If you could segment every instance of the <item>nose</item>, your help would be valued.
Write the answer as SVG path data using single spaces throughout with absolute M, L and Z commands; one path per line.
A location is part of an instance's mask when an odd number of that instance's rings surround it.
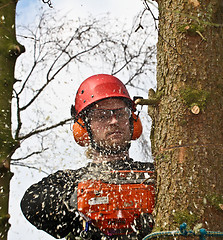
M 115 114 L 111 114 L 113 115 L 110 117 L 109 123 L 111 124 L 115 124 L 119 121 L 118 120 Z

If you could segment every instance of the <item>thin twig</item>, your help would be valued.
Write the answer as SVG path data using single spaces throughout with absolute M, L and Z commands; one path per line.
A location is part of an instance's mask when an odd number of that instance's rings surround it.
M 42 0 L 42 2 L 48 4 L 49 7 L 52 8 L 53 8 L 51 1 L 52 0 Z
M 44 173 L 47 175 L 49 175 L 49 173 L 36 167 L 30 166 L 26 164 L 20 163 L 16 163 L 18 162 L 14 163 L 12 161 L 11 165 L 23 167 L 25 167 L 30 169 L 34 169 Z
M 52 126 L 37 130 L 34 130 L 26 135 L 19 137 L 18 136 L 18 140 L 24 140 L 32 136 L 40 133 L 45 132 L 49 130 L 53 129 L 59 126 L 61 126 L 67 123 L 73 119 L 71 118 L 64 120 L 59 122 L 59 123 L 52 125 Z
M 46 149 L 42 149 L 41 151 L 32 152 L 32 153 L 27 155 L 27 156 L 21 158 L 13 159 L 12 157 L 11 161 L 15 163 L 16 162 L 18 162 L 26 159 L 34 155 L 36 155 L 42 153 L 42 152 L 47 150 L 50 148 L 44 148 Z

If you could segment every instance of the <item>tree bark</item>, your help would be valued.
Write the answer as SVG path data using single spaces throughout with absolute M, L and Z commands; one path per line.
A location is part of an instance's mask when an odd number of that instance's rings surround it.
M 17 143 L 13 140 L 11 132 L 11 102 L 13 89 L 14 79 L 14 70 L 16 58 L 24 51 L 23 47 L 17 43 L 15 35 L 15 11 L 17 0 L 2 0 L 0 3 L 0 110 L 0 155 L 0 221 L 0 239 L 7 239 L 7 234 L 9 227 L 8 219 L 9 219 L 8 209 L 9 191 L 10 180 L 13 174 L 10 171 L 10 158 L 15 149 Z
M 157 63 L 157 95 L 162 92 L 159 104 L 153 108 L 153 126 L 151 134 L 152 149 L 157 171 L 157 200 L 155 212 L 156 220 L 156 230 L 173 230 L 185 221 L 191 229 L 199 224 L 210 231 L 223 231 L 223 119 L 223 17 L 223 0 L 206 0 L 202 1 L 194 0 L 159 0 L 159 33 Z

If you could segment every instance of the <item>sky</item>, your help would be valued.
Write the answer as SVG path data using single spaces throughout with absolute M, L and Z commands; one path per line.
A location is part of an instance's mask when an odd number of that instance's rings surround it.
M 143 2 L 140 0 L 120 0 L 122 1 L 114 0 L 108 0 L 104 1 L 98 0 L 51 0 L 52 6 L 55 9 L 57 9 L 67 14 L 68 17 L 86 17 L 90 13 L 94 15 L 105 14 L 103 13 L 109 12 L 115 17 L 125 19 L 130 22 L 132 18 L 137 13 L 143 9 Z M 19 16 L 17 19 L 17 22 L 26 21 L 33 18 L 34 13 L 36 12 L 40 5 L 45 9 L 49 8 L 47 4 L 43 4 L 41 0 L 19 0 L 17 7 L 17 12 Z
M 23 216 L 20 210 L 20 201 L 25 191 L 30 185 L 46 176 L 45 174 L 40 171 L 29 171 L 31 170 L 17 167 L 12 167 L 12 170 L 15 174 L 12 180 L 11 185 L 10 210 L 11 217 L 10 222 L 12 226 L 9 232 L 9 240 L 52 240 L 54 238 L 42 231 L 38 230 L 27 221 Z M 142 0 L 104 0 L 106 1 L 98 0 L 51 0 L 53 8 L 62 12 L 61 14 L 66 14 L 67 19 L 71 18 L 86 17 L 90 14 L 97 16 L 109 12 L 114 17 L 122 21 L 131 25 L 135 16 L 144 9 Z M 17 6 L 16 21 L 17 25 L 26 24 L 35 24 L 35 20 L 34 17 L 40 7 L 44 10 L 49 10 L 49 7 L 40 0 L 19 0 Z

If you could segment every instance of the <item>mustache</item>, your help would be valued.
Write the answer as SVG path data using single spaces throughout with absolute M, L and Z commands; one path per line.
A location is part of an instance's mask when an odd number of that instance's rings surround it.
M 121 134 L 125 132 L 121 129 L 110 129 L 112 130 L 108 130 L 106 134 L 106 136 L 109 136 L 115 133 L 121 133 Z

